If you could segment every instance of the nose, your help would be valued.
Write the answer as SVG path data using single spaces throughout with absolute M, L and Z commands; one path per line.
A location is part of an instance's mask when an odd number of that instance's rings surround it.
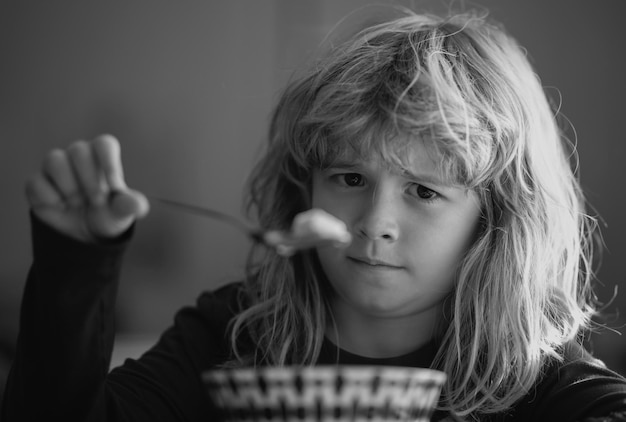
M 363 205 L 362 211 L 355 225 L 355 232 L 360 236 L 372 240 L 382 240 L 388 242 L 393 242 L 398 240 L 400 232 L 398 218 L 400 209 L 397 198 L 394 198 L 393 189 L 377 186 Z

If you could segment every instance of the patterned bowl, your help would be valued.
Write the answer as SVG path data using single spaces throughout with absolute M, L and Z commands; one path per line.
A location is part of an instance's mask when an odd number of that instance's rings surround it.
M 271 367 L 220 369 L 208 371 L 203 374 L 203 382 L 212 401 L 224 421 L 317 421 L 321 422 L 344 421 L 407 421 L 428 422 L 437 404 L 447 374 L 433 369 L 384 366 L 361 366 L 339 365 L 340 366 L 284 367 Z

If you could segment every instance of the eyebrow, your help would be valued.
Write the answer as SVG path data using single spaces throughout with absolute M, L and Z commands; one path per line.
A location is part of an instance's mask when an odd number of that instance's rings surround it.
M 448 187 L 454 186 L 453 184 L 442 179 L 435 175 L 427 174 L 414 173 L 409 170 L 405 168 L 402 168 L 402 173 L 405 177 L 422 182 L 439 186 Z
M 323 168 L 337 168 L 354 169 L 358 168 L 361 161 L 356 159 L 336 158 L 322 165 Z
M 400 167 L 400 172 L 403 176 L 409 179 L 441 187 L 455 187 L 454 183 L 445 180 L 433 174 L 425 174 L 415 173 L 404 167 Z M 335 160 L 326 167 L 332 168 L 334 167 L 343 168 L 347 170 L 358 170 L 362 161 L 356 159 L 342 158 Z

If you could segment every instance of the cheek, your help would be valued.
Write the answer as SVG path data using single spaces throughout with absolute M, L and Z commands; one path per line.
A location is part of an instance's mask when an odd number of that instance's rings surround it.
M 432 269 L 433 272 L 440 271 L 448 276 L 456 271 L 456 269 L 465 255 L 476 239 L 478 233 L 480 213 L 478 209 L 473 207 L 462 213 L 442 213 L 425 224 L 420 224 L 420 229 L 413 232 L 411 245 L 407 245 L 407 249 L 417 251 L 416 259 L 422 267 Z
M 324 203 L 327 202 L 323 191 L 320 187 L 320 176 L 314 173 L 312 178 L 311 187 L 311 204 L 313 208 L 323 208 Z
M 479 203 L 477 198 L 471 201 L 471 206 L 456 219 L 456 224 L 453 232 L 457 239 L 457 243 L 464 254 L 472 246 L 479 236 L 481 228 L 481 215 L 482 215 Z
M 344 195 L 340 197 L 319 186 L 321 182 L 314 180 L 313 183 L 311 199 L 311 204 L 312 208 L 318 208 L 323 210 L 347 223 L 350 221 L 351 212 L 356 206 L 354 199 Z

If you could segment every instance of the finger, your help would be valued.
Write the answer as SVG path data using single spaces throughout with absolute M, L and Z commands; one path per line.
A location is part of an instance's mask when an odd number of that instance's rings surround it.
M 46 157 L 43 164 L 43 172 L 48 179 L 54 186 L 65 201 L 72 205 L 81 205 L 82 201 L 80 189 L 76 180 L 68 157 L 65 151 L 58 149 L 54 149 Z
M 63 207 L 64 205 L 63 198 L 47 177 L 42 173 L 38 173 L 27 180 L 25 188 L 25 193 L 30 206 L 34 209 L 45 207 Z
M 149 203 L 146 197 L 141 192 L 129 189 L 125 189 L 124 191 L 114 191 L 114 194 L 110 198 L 111 211 L 116 217 L 123 218 L 128 217 L 143 218 L 149 211 Z
M 91 147 L 86 141 L 77 141 L 68 147 L 68 154 L 73 172 L 80 187 L 91 203 L 96 206 L 103 205 L 110 190 L 102 173 L 98 167 Z
M 114 191 L 119 190 L 123 190 L 127 187 L 124 179 L 123 168 L 121 158 L 121 150 L 119 142 L 114 136 L 106 134 L 99 136 L 92 141 L 94 156 L 110 187 Z

